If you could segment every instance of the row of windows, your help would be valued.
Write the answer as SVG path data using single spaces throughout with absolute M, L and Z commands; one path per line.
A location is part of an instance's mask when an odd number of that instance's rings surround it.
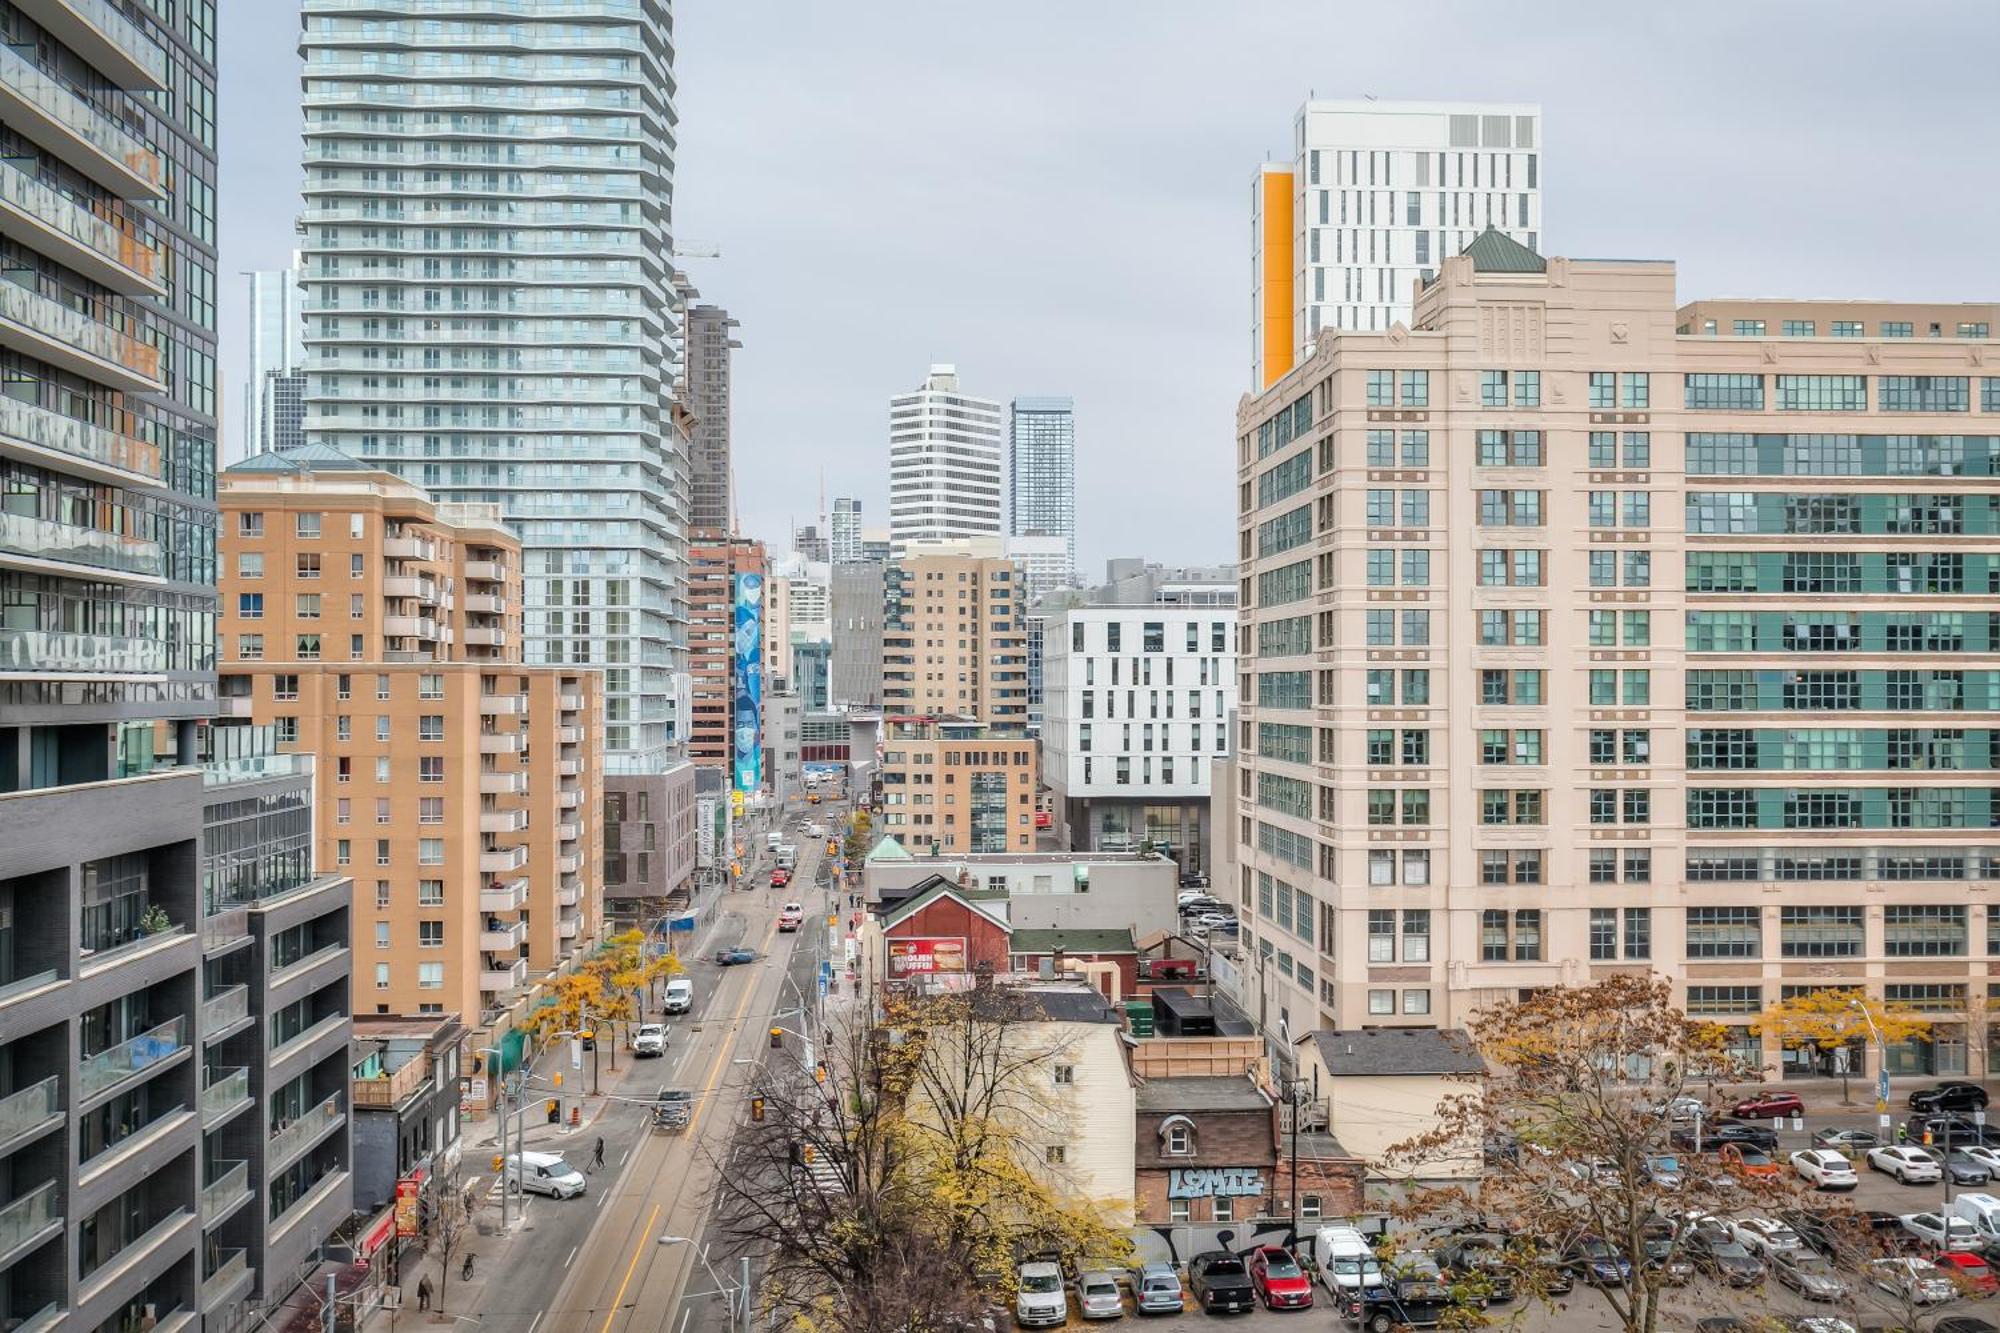
M 1691 829 L 2000 828 L 2000 788 L 1716 788 L 1696 787 L 1686 792 L 1686 826 Z
M 1685 437 L 1685 470 L 1688 475 L 1848 476 L 1983 476 L 2000 474 L 2000 436 L 1688 432 Z M 2000 410 L 1998 400 L 1988 410 Z
M 1968 729 L 1852 729 L 1772 730 L 1693 728 L 1686 735 L 1686 764 L 1689 769 L 1903 770 L 1942 771 L 2000 768 L 2000 730 Z
M 1897 846 L 1893 847 L 1731 848 L 1688 848 L 1683 862 L 1687 882 L 1750 883 L 1764 882 L 1957 881 L 2000 877 L 2000 848 L 1928 848 Z M 2000 912 L 1993 913 L 1995 922 L 2000 922 Z
M 1934 375 L 1885 375 L 1876 377 L 1876 409 L 1885 412 L 1966 412 L 1971 410 L 1971 379 L 1966 376 Z M 1772 375 L 1776 409 L 1800 411 L 1867 411 L 1868 388 L 1866 375 Z M 1684 376 L 1684 402 L 1687 409 L 1761 411 L 1766 407 L 1766 375 L 1750 373 L 1691 373 Z M 1980 407 L 1988 412 L 2000 407 L 2000 379 L 1983 378 Z
M 1907 551 L 1887 552 L 1822 551 L 1762 552 L 1697 550 L 1687 553 L 1685 586 L 1689 592 L 1780 593 L 1816 595 L 1847 594 L 1921 594 L 2000 593 L 2000 556 L 1981 553 Z
M 2000 613 L 1932 612 L 1797 612 L 1693 611 L 1685 613 L 1686 647 L 1690 653 L 1795 652 L 1814 653 L 1980 653 L 1994 651 L 2000 644 Z
M 1863 906 L 1816 906 L 1781 906 L 1779 956 L 1783 958 L 1859 958 L 1867 952 Z M 1967 955 L 1970 943 L 1966 907 L 1954 905 L 1892 905 L 1884 908 L 1881 954 L 1887 957 L 1943 957 Z M 1754 906 L 1687 907 L 1685 921 L 1687 958 L 1722 958 L 1755 959 L 1763 956 L 1762 911 Z
M 1692 534 L 1927 535 L 1991 535 L 2000 532 L 2000 496 L 1989 494 L 1817 494 L 1790 492 L 1717 492 L 1688 491 L 1684 503 L 1685 530 Z
M 1691 711 L 1982 711 L 2000 709 L 2000 671 L 1872 670 L 1832 671 L 1695 671 L 1686 674 L 1685 705 Z

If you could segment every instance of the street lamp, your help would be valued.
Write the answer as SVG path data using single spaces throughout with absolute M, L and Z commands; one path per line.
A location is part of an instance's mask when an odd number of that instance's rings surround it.
M 718 1273 L 709 1258 L 707 1245 L 698 1243 L 685 1236 L 662 1234 L 657 1243 L 663 1246 L 688 1245 L 694 1252 L 716 1285 L 716 1294 L 723 1296 L 729 1307 L 733 1322 L 745 1333 L 750 1333 L 750 1302 L 749 1255 L 741 1256 L 742 1276 L 739 1285 L 733 1289 Z
M 1886 1131 L 1889 1127 L 1891 1119 L 1888 1100 L 1890 1088 L 1888 1055 L 1885 1038 L 1864 1001 L 1859 997 L 1849 999 L 1848 1006 L 1861 1013 L 1877 1044 L 1880 1058 L 1877 1088 L 1878 1117 L 1879 1127 Z
M 498 1081 L 500 1124 L 502 1228 L 503 1233 L 508 1229 L 510 1212 L 509 1207 L 508 1155 L 507 1150 L 507 1126 L 508 1116 L 506 1074 L 502 1052 L 496 1047 L 479 1048 L 480 1054 L 490 1054 L 493 1058 L 491 1067 Z

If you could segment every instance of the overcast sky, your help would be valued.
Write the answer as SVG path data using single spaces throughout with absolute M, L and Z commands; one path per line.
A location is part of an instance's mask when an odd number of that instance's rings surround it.
M 675 211 L 677 240 L 719 246 L 722 258 L 684 260 L 704 295 L 741 319 L 733 418 L 743 528 L 780 548 L 826 495 L 861 495 L 867 525 L 885 525 L 887 398 L 917 386 L 932 361 L 956 363 L 966 391 L 989 397 L 1066 393 L 1077 400 L 1080 555 L 1091 575 L 1113 554 L 1192 563 L 1230 558 L 1234 408 L 1249 378 L 1249 185 L 1261 160 L 1288 155 L 1293 113 L 1308 96 L 1540 101 L 1547 250 L 1568 255 L 1676 258 L 1682 299 L 1721 295 L 1995 299 L 1992 72 L 2000 5 L 1845 3 L 1340 3 L 1298 0 L 676 0 L 680 135 Z M 223 0 L 221 55 L 223 357 L 230 408 L 238 401 L 247 293 L 238 271 L 283 266 L 294 243 L 299 167 L 297 8 L 286 0 Z

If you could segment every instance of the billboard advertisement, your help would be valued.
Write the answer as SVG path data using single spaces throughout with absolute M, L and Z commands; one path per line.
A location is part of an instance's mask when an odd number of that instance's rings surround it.
M 716 861 L 716 854 L 719 843 L 719 815 L 722 809 L 720 798 L 713 796 L 699 796 L 696 801 L 697 867 L 704 869 L 714 868 Z
M 733 614 L 732 670 L 733 704 L 732 720 L 733 790 L 752 793 L 763 786 L 763 575 L 748 572 L 734 577 L 732 602 Z
M 891 978 L 938 973 L 963 973 L 966 969 L 966 939 L 962 937 L 915 937 L 887 939 L 889 971 Z

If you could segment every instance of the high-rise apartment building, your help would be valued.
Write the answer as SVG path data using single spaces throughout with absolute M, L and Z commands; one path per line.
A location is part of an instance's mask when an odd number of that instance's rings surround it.
M 864 558 L 862 552 L 861 503 L 859 499 L 837 496 L 833 502 L 829 525 L 829 559 L 831 563 L 840 564 L 853 563 Z
M 879 708 L 882 701 L 886 566 L 876 562 L 836 563 L 831 570 L 830 617 L 829 707 L 838 710 L 850 707 Z
M 963 394 L 954 365 L 933 365 L 923 385 L 914 392 L 890 399 L 890 538 L 897 556 L 913 544 L 965 538 L 998 538 L 1004 534 L 1000 403 Z
M 465 0 L 441 23 L 430 0 L 391 0 L 361 13 L 345 0 L 306 0 L 304 8 L 305 208 L 302 216 L 308 437 L 394 471 L 446 502 L 497 504 L 522 543 L 526 662 L 603 670 L 607 788 L 623 811 L 647 810 L 646 826 L 615 830 L 612 841 L 653 844 L 652 880 L 618 890 L 635 899 L 660 899 L 685 886 L 694 864 L 693 771 L 684 761 L 687 726 L 686 581 L 688 450 L 701 425 L 674 396 L 683 350 L 670 264 L 674 124 L 671 14 L 667 0 L 539 6 L 508 0 Z M 708 384 L 703 370 L 687 376 L 690 394 Z
M 22 1329 L 235 1327 L 296 1289 L 299 1264 L 349 1211 L 345 1104 L 321 1101 L 329 1051 L 348 1042 L 343 967 L 347 883 L 317 874 L 294 840 L 310 770 L 202 763 L 199 727 L 215 706 L 215 4 L 186 0 L 169 23 L 150 7 L 39 3 L 8 6 L 0 62 L 0 117 L 9 151 L 0 167 L 0 229 L 8 237 L 10 282 L 0 283 L 0 333 L 10 381 L 0 413 L 0 875 L 0 1326 Z M 249 829 L 233 824 L 239 794 L 268 817 Z
M 685 367 L 683 400 L 693 417 L 689 466 L 690 493 L 687 529 L 733 531 L 736 523 L 731 426 L 731 353 L 742 345 L 733 334 L 740 324 L 722 307 L 696 303 L 698 295 L 684 280 L 681 284 L 685 329 Z
M 1541 249 L 1541 109 L 1534 104 L 1307 101 L 1295 116 L 1292 162 L 1262 166 L 1252 192 L 1252 382 L 1260 391 L 1274 383 L 1310 352 L 1322 330 L 1386 332 L 1396 322 L 1408 323 L 1419 280 L 1490 227 L 1531 248 Z
M 1188 873 L 1209 869 L 1210 775 L 1230 751 L 1230 715 L 1236 704 L 1234 582 L 1231 578 L 1217 587 L 1226 596 L 1209 605 L 1074 606 L 1046 618 L 1042 736 L 1045 776 L 1055 801 L 1057 828 L 1066 845 L 1079 850 L 1135 850 L 1145 843 L 1174 857 Z
M 260 452 L 295 447 L 303 442 L 304 382 L 303 321 L 298 269 L 256 270 L 247 274 L 249 329 L 248 361 L 243 378 L 241 417 L 230 432 L 229 460 L 237 461 Z
M 794 529 L 792 536 L 793 551 L 801 559 L 823 565 L 830 562 L 831 548 L 829 534 L 819 523 L 802 525 Z
M 531 982 L 549 975 L 602 934 L 601 701 L 598 671 L 522 663 L 520 630 L 521 546 L 492 506 L 434 502 L 416 486 L 315 445 L 300 453 L 259 455 L 226 471 L 222 483 L 222 713 L 274 728 L 281 750 L 316 756 L 320 779 L 317 836 L 320 863 L 356 879 L 353 985 L 357 1008 L 368 1014 L 457 1013 L 490 1045 L 518 1016 Z
M 764 544 L 719 533 L 697 533 L 690 549 L 690 623 L 693 699 L 690 755 L 696 765 L 718 768 L 732 774 L 738 790 L 753 791 L 762 785 L 765 659 L 768 569 Z
M 997 735 L 1023 734 L 1028 719 L 1025 609 L 1019 571 L 992 540 L 932 543 L 913 547 L 887 571 L 882 651 L 883 671 L 882 705 L 890 713 L 976 719 Z
M 1075 432 L 1073 399 L 1066 397 L 1017 397 L 1011 402 L 1009 425 L 1009 535 L 1016 539 L 1059 538 L 1063 543 L 1064 558 L 1060 566 L 1031 579 L 1031 599 L 1054 586 L 1068 586 L 1075 582 Z
M 991 853 L 1032 851 L 1035 838 L 1033 819 L 1038 779 L 1035 745 L 1016 732 L 1008 734 L 969 719 L 895 714 L 885 718 L 881 771 L 883 832 L 916 853 Z
M 1671 263 L 1545 259 L 1488 232 L 1420 291 L 1407 335 L 1340 334 L 1239 415 L 1244 661 L 1235 834 L 1253 980 L 1291 1028 L 1458 1024 L 1493 999 L 1637 968 L 1669 976 L 1689 1013 L 1723 1022 L 1746 1055 L 1795 1075 L 1831 1067 L 1822 1056 L 1761 1043 L 1748 1026 L 1763 1006 L 1810 987 L 1859 987 L 1935 1020 L 1931 1040 L 1890 1045 L 1895 1071 L 1962 1073 L 1972 1006 L 1986 1003 L 2000 914 L 1967 890 L 2000 870 L 1993 838 L 2000 676 L 1982 666 L 2000 646 L 1989 611 L 2000 517 L 1988 481 L 2000 462 L 2000 376 L 1983 375 L 2000 307 L 1722 301 L 1678 307 Z

